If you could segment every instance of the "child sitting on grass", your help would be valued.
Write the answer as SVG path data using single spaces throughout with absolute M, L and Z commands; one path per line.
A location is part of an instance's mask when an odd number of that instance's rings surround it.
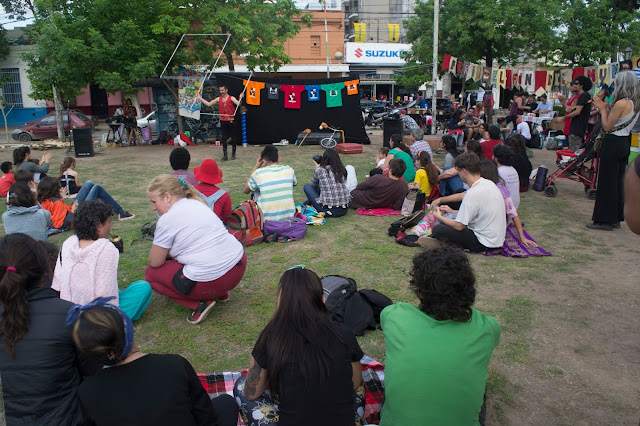
M 7 210 L 3 213 L 2 218 L 6 234 L 21 233 L 28 235 L 36 240 L 47 241 L 47 225 L 51 219 L 51 214 L 36 202 L 35 196 L 26 183 L 21 182 L 11 185 L 8 194 L 8 203 Z
M 408 185 L 412 188 L 419 188 L 427 197 L 432 198 L 431 195 L 433 189 L 437 187 L 438 183 L 439 171 L 437 166 L 431 161 L 431 157 L 427 151 L 421 151 L 418 158 L 421 166 L 416 172 L 416 176 L 414 182 Z

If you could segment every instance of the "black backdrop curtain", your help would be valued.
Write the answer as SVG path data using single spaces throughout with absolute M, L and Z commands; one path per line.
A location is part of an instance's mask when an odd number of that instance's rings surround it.
M 284 92 L 280 91 L 276 100 L 268 99 L 268 91 L 266 87 L 260 90 L 260 105 L 246 105 L 247 137 L 249 144 L 269 144 L 285 139 L 294 144 L 299 133 L 308 128 L 315 132 L 319 131 L 320 122 L 325 122 L 332 127 L 344 130 L 346 142 L 365 144 L 371 144 L 365 130 L 360 107 L 359 94 L 347 95 L 346 85 L 341 91 L 342 99 L 342 106 L 328 108 L 324 91 L 320 90 L 320 100 L 309 102 L 307 92 L 303 91 L 301 95 L 301 109 L 294 109 L 284 108 Z M 343 82 L 353 80 L 353 78 L 307 79 L 273 78 L 257 77 L 253 76 L 252 81 L 270 84 L 301 85 L 319 85 Z M 248 78 L 235 74 L 216 74 L 217 83 L 228 87 L 229 93 L 237 98 L 244 88 L 243 79 Z M 239 111 L 235 120 L 241 120 Z

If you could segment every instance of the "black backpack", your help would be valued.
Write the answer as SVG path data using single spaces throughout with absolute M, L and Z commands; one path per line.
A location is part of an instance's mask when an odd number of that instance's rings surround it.
M 424 218 L 425 214 L 424 210 L 418 210 L 413 212 L 410 216 L 404 217 L 392 223 L 387 233 L 391 236 L 397 236 L 399 232 L 404 231 L 404 230 L 415 226 Z
M 322 278 L 323 293 L 326 300 L 325 304 L 330 313 L 333 320 L 342 324 L 344 317 L 345 301 L 358 290 L 356 283 L 353 279 L 344 277 L 339 275 L 329 275 Z

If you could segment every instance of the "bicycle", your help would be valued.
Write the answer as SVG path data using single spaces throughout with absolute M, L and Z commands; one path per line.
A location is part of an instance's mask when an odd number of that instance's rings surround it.
M 213 116 L 209 118 L 204 118 L 207 116 L 202 116 L 200 120 L 197 120 L 190 118 L 183 117 L 183 126 L 185 131 L 189 131 L 191 135 L 191 139 L 195 142 L 200 139 L 204 142 L 209 138 L 216 137 L 217 139 L 220 126 L 218 117 Z M 168 125 L 166 132 L 168 139 L 172 140 L 179 134 L 177 121 Z
M 330 137 L 323 138 L 320 142 L 320 144 L 323 148 L 328 149 L 334 148 L 338 142 L 335 136 L 339 131 L 342 135 L 342 142 L 344 142 L 344 131 L 340 129 L 334 128 L 330 126 L 324 122 L 322 122 L 319 129 L 329 129 L 333 131 Z

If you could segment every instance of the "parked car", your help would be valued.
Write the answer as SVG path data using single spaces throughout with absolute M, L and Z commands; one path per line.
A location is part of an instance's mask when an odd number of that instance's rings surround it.
M 145 116 L 137 119 L 137 124 L 138 128 L 149 127 L 151 128 L 152 134 L 156 134 L 157 126 L 156 113 L 157 112 L 153 111 L 152 112 Z
M 360 101 L 360 105 L 363 112 L 370 112 L 375 113 L 384 112 L 387 108 L 386 104 L 382 102 L 370 100 L 361 99 Z M 365 111 L 368 110 L 370 111 Z
M 55 110 L 40 119 L 30 121 L 26 123 L 12 132 L 12 138 L 17 141 L 24 142 L 35 140 L 54 139 L 58 137 Z M 77 128 L 91 128 L 92 134 L 95 130 L 95 126 L 92 120 L 79 110 L 65 110 L 63 113 L 63 119 L 65 134 L 67 137 L 71 130 Z

